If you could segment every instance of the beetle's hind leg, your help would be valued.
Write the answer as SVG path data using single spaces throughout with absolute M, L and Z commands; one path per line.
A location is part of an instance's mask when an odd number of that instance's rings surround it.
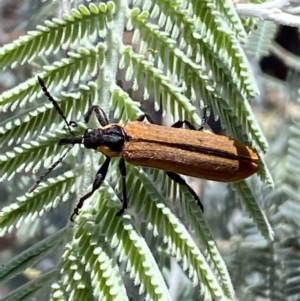
M 169 172 L 167 171 L 166 173 L 171 179 L 177 183 L 186 187 L 193 196 L 196 201 L 198 206 L 199 206 L 202 211 L 203 212 L 204 212 L 204 208 L 202 203 L 201 203 L 200 199 L 193 189 L 191 188 L 181 176 L 173 172 Z

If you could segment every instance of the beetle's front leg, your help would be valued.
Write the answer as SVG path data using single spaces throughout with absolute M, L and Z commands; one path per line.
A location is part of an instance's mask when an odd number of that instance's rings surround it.
M 79 209 L 81 209 L 83 205 L 85 200 L 89 198 L 100 186 L 103 182 L 106 176 L 110 162 L 111 158 L 107 156 L 105 161 L 100 168 L 97 173 L 94 180 L 92 190 L 88 193 L 82 197 L 80 199 L 73 213 L 70 218 L 70 219 L 73 223 L 75 216 L 79 214 Z

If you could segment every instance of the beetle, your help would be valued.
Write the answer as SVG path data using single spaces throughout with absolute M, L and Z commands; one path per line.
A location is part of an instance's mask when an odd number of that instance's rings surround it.
M 74 136 L 70 126 L 76 126 L 75 121 L 68 122 L 60 108 L 48 91 L 42 79 L 38 77 L 39 82 L 45 94 L 65 121 L 72 136 L 60 139 L 59 145 L 70 145 L 66 153 L 56 162 L 40 178 L 31 189 L 31 193 L 38 184 L 58 163 L 62 161 L 67 152 L 76 144 L 81 144 L 87 149 L 93 149 L 104 154 L 106 158 L 105 161 L 97 172 L 90 192 L 81 197 L 71 217 L 72 222 L 79 213 L 79 209 L 83 206 L 85 200 L 91 196 L 100 186 L 105 179 L 112 157 L 119 157 L 119 167 L 122 178 L 122 185 L 123 205 L 116 215 L 122 215 L 128 205 L 126 189 L 126 168 L 125 161 L 138 166 L 155 168 L 164 170 L 169 177 L 180 185 L 186 186 L 195 199 L 199 207 L 203 210 L 203 206 L 198 196 L 194 191 L 179 174 L 221 182 L 233 182 L 245 179 L 258 171 L 259 156 L 257 152 L 240 142 L 228 137 L 202 131 L 203 125 L 196 129 L 189 121 L 178 121 L 170 127 L 155 124 L 148 114 L 141 115 L 136 121 L 129 122 L 124 125 L 117 123 L 109 123 L 105 112 L 98 106 L 94 105 L 89 109 L 84 118 L 86 124 L 94 112 L 100 125 L 98 129 L 87 129 L 82 136 Z M 190 129 L 182 128 L 184 124 Z M 146 119 L 148 123 L 143 122 Z

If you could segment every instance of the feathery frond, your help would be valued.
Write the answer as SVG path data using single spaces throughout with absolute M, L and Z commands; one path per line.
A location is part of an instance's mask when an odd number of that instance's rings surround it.
M 191 1 L 181 0 L 134 1 L 129 8 L 127 1 L 99 1 L 75 7 L 71 0 L 72 11 L 62 17 L 47 20 L 33 31 L 0 48 L 0 69 L 15 68 L 33 63 L 38 74 L 66 117 L 68 125 L 72 120 L 78 125 L 69 132 L 63 130 L 63 120 L 46 98 L 35 76 L 0 94 L 0 112 L 14 115 L 0 123 L 0 141 L 5 148 L 0 157 L 1 181 L 8 180 L 14 183 L 13 177 L 47 168 L 61 157 L 65 148 L 58 145 L 59 140 L 73 135 L 82 135 L 87 126 L 80 123 L 91 105 L 101 105 L 105 112 L 123 123 L 134 120 L 143 113 L 141 106 L 153 100 L 153 107 L 172 121 L 189 120 L 195 125 L 202 124 L 197 109 L 209 106 L 220 120 L 230 136 L 262 152 L 266 151 L 267 143 L 248 103 L 257 93 L 256 83 L 241 45 L 248 36 L 231 0 Z M 157 260 L 155 253 L 166 249 L 165 259 L 174 258 L 196 288 L 197 294 L 206 300 L 226 300 L 233 297 L 234 291 L 227 269 L 205 218 L 189 191 L 171 181 L 164 172 L 153 171 L 149 172 L 127 164 L 126 185 L 130 202 L 128 212 L 121 217 L 115 215 L 120 206 L 119 194 L 122 190 L 122 182 L 118 177 L 118 164 L 113 160 L 102 187 L 81 208 L 73 231 L 69 224 L 60 231 L 61 237 L 55 234 L 35 245 L 9 262 L 1 277 L 7 279 L 21 272 L 57 246 L 63 239 L 65 251 L 56 267 L 7 296 L 4 300 L 24 300 L 34 295 L 38 289 L 52 283 L 51 300 L 130 300 L 127 281 L 133 290 L 147 300 L 172 300 L 164 270 L 172 271 L 172 267 Z M 73 197 L 74 203 L 90 190 L 91 176 L 95 174 L 104 158 L 102 154 L 84 150 L 84 155 L 75 146 L 68 155 L 69 170 L 42 182 L 35 191 L 18 197 L 15 202 L 2 208 L 0 215 L 0 232 L 2 236 L 19 230 L 24 222 L 30 223 L 47 211 L 56 212 L 54 208 Z M 250 190 L 245 183 L 238 183 L 237 187 L 256 226 L 268 239 L 272 239 L 272 231 Z M 179 200 L 175 205 L 182 213 L 182 222 L 165 201 L 168 197 Z M 260 173 L 263 182 L 271 183 L 264 166 L 261 162 Z M 53 225 L 52 231 L 58 231 L 56 223 L 45 218 L 43 222 Z M 147 236 L 140 228 L 141 224 L 147 225 Z M 147 240 L 148 236 L 157 241 L 153 245 Z M 120 70 L 124 71 L 124 78 L 117 77 Z M 47 61 L 47 65 L 40 67 L 41 61 Z

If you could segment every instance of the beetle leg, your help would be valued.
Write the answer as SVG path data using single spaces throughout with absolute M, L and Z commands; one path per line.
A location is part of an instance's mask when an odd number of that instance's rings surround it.
M 173 172 L 169 172 L 167 171 L 166 173 L 172 180 L 181 185 L 184 185 L 189 191 L 193 196 L 196 201 L 198 206 L 199 206 L 203 213 L 204 209 L 203 205 L 200 200 L 200 199 L 196 193 L 194 191 L 186 182 L 181 176 Z
M 103 127 L 109 124 L 107 117 L 104 111 L 97 105 L 93 105 L 88 111 L 85 115 L 84 117 L 85 123 L 88 123 L 93 112 L 95 113 L 96 117 L 99 122 Z
M 127 196 L 126 183 L 126 169 L 125 162 L 123 158 L 121 158 L 119 162 L 119 167 L 122 178 L 122 188 L 123 202 L 122 207 L 116 214 L 117 216 L 121 216 L 124 212 L 126 208 L 127 210 L 128 204 Z
M 194 128 L 194 124 L 193 126 L 189 121 L 185 120 L 181 121 L 183 120 L 180 120 L 176 122 L 170 127 L 179 128 L 180 128 L 185 124 L 189 129 L 194 130 L 198 130 L 195 126 Z
M 201 124 L 198 130 L 202 130 L 205 126 L 207 123 L 210 116 L 209 117 L 210 113 L 210 111 L 208 116 L 207 114 L 207 110 L 208 106 L 205 106 L 203 109 L 203 115 L 202 119 Z
M 197 131 L 203 130 L 203 129 L 207 123 L 209 116 L 207 116 L 207 105 L 203 110 L 203 115 L 201 123 L 201 125 L 197 128 L 188 121 L 186 120 L 180 120 L 174 123 L 171 127 L 178 128 L 180 128 L 185 124 L 189 129 L 194 130 L 199 130 Z M 154 124 L 156 124 L 151 117 L 147 114 L 142 114 L 144 115 L 140 115 L 137 119 L 137 121 L 143 122 L 146 119 L 149 123 Z
M 137 119 L 137 121 L 143 122 L 145 119 L 150 123 L 152 124 L 156 124 L 151 117 L 147 114 L 142 114 L 144 115 L 140 115 Z
M 79 209 L 82 208 L 84 201 L 90 197 L 100 186 L 103 182 L 106 176 L 110 162 L 111 158 L 109 157 L 107 157 L 105 161 L 102 165 L 98 171 L 94 180 L 92 190 L 84 196 L 80 198 L 79 202 L 77 204 L 76 208 L 75 208 L 73 213 L 70 218 L 71 221 L 73 222 L 76 214 L 77 216 L 79 213 Z
M 189 129 L 194 130 L 200 131 L 203 130 L 203 129 L 207 123 L 209 117 L 207 115 L 206 110 L 207 112 L 207 107 L 204 107 L 203 112 L 203 116 L 202 118 L 201 125 L 197 128 L 188 121 L 186 120 L 181 121 L 181 120 L 178 121 L 173 124 L 172 127 L 176 128 L 180 128 L 185 124 Z
M 207 123 L 208 117 L 206 113 L 207 107 L 204 107 L 203 117 L 201 123 L 201 125 L 197 128 L 188 121 L 186 120 L 180 120 L 174 123 L 171 127 L 178 128 L 180 128 L 185 124 L 189 129 L 198 131 L 203 130 L 204 127 Z M 140 115 L 137 119 L 137 121 L 143 122 L 146 119 L 149 123 L 154 124 L 156 124 L 151 117 L 147 114 L 142 114 L 144 115 Z
M 75 121 L 71 121 L 70 120 L 69 125 L 73 127 L 77 127 L 78 125 Z
M 180 120 L 174 123 L 171 127 L 177 128 L 181 128 L 183 125 L 184 123 L 189 129 L 194 130 L 202 130 L 203 128 L 203 122 L 205 125 L 206 121 L 203 121 L 204 119 L 204 117 L 203 117 L 202 123 L 199 129 L 195 128 L 189 121 L 185 120 L 182 121 Z M 147 114 L 142 114 L 144 115 L 140 115 L 137 119 L 137 121 L 143 122 L 146 119 L 149 123 L 154 124 L 156 124 L 151 117 Z

